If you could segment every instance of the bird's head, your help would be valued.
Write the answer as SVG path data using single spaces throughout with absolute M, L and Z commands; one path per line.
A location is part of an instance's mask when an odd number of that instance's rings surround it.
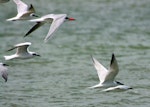
M 75 19 L 71 17 L 66 17 L 65 19 L 69 21 L 74 21 Z
M 40 17 L 34 13 L 32 13 L 31 12 L 30 17 Z
M 9 66 L 9 65 L 4 63 L 0 63 L 1 66 Z

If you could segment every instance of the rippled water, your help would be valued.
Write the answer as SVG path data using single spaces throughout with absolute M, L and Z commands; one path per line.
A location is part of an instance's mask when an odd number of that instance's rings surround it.
M 43 15 L 51 13 L 65 13 L 72 17 L 76 18 L 76 21 L 72 22 L 66 22 L 55 32 L 54 36 L 48 43 L 44 43 L 43 40 L 47 33 L 50 25 L 46 25 L 40 28 L 29 36 L 23 39 L 24 34 L 34 25 L 34 23 L 24 22 L 6 22 L 5 19 L 12 17 L 16 15 L 16 5 L 11 1 L 5 4 L 0 4 L 0 60 L 9 64 L 9 76 L 7 84 L 1 77 L 0 80 L 0 107 L 75 107 L 129 107 L 129 106 L 136 107 L 149 107 L 150 100 L 150 76 L 149 78 L 150 72 L 150 29 L 150 0 L 52 0 L 22 0 L 29 4 L 32 3 L 35 7 L 38 15 Z M 95 68 L 93 67 L 90 55 L 92 55 L 100 61 L 104 65 L 107 67 L 111 58 L 111 53 L 115 53 L 117 59 L 119 64 L 120 71 L 116 78 L 118 80 L 134 88 L 135 89 L 123 92 L 114 92 L 102 93 L 100 89 L 90 89 L 86 88 L 98 84 L 98 79 Z M 8 52 L 4 52 L 13 45 L 25 41 L 33 42 L 30 49 L 39 53 L 43 57 L 37 57 L 33 59 L 25 60 L 18 60 L 4 61 L 3 55 L 10 55 L 16 51 Z

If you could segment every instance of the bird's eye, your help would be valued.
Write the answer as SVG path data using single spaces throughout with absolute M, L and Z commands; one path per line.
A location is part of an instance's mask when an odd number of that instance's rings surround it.
M 65 19 L 69 19 L 67 16 Z

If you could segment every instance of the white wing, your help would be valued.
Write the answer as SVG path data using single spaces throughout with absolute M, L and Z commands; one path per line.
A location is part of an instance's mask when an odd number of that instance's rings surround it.
M 116 91 L 123 91 L 131 89 L 134 89 L 128 86 L 122 85 L 117 85 L 119 86 L 111 87 L 110 87 L 106 89 L 102 90 L 103 92 Z
M 101 83 L 105 82 L 106 76 L 109 72 L 105 67 L 101 64 L 93 57 L 92 58 L 94 66 L 97 71 L 97 72 L 100 82 Z
M 62 14 L 58 15 L 53 15 L 53 17 L 50 17 L 54 20 L 53 21 L 51 25 L 48 33 L 46 37 L 45 38 L 45 42 L 47 42 L 52 36 L 52 35 L 56 30 L 64 21 L 67 15 L 65 14 Z
M 31 45 L 31 43 L 29 42 L 23 42 L 25 43 L 20 43 L 15 45 L 15 47 L 17 47 L 27 45 Z
M 27 11 L 28 9 L 28 5 L 23 2 L 20 0 L 13 0 L 16 4 L 17 5 L 17 9 L 18 13 L 23 13 Z

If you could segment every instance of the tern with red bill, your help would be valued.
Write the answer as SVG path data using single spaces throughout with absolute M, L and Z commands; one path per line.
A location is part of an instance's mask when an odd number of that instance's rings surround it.
M 27 36 L 28 35 L 40 27 L 46 23 L 52 24 L 50 26 L 50 27 L 49 31 L 47 35 L 44 40 L 46 43 L 52 36 L 52 35 L 61 24 L 65 21 L 72 21 L 76 19 L 68 17 L 67 16 L 66 14 L 49 14 L 44 16 L 43 16 L 40 18 L 29 20 L 31 22 L 36 22 L 36 24 L 24 35 Z

